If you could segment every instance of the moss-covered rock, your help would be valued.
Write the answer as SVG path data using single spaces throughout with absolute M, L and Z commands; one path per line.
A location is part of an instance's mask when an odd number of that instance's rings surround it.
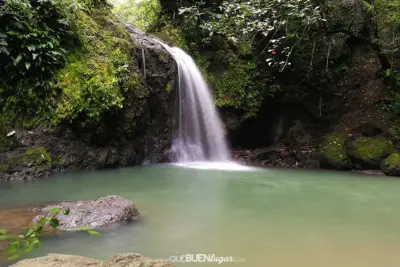
M 347 153 L 349 157 L 357 169 L 379 169 L 380 164 L 383 159 L 387 157 L 395 151 L 394 147 L 391 141 L 387 139 L 381 138 L 367 138 L 364 137 L 353 140 L 349 140 L 347 143 Z
M 42 147 L 37 147 L 35 148 L 30 148 L 18 149 L 14 151 L 7 153 L 0 154 L 0 179 L 27 179 L 38 178 L 46 176 L 50 171 L 52 166 L 50 157 L 46 149 Z
M 347 155 L 345 147 L 345 141 L 346 139 L 344 135 L 332 133 L 324 137 L 318 148 L 318 153 L 320 161 L 320 166 L 323 168 L 333 169 L 340 170 L 347 170 L 352 168 L 352 164 Z
M 131 54 L 133 46 L 128 34 L 124 28 L 111 13 L 107 7 L 100 7 L 89 12 L 79 11 L 77 18 L 77 32 L 81 46 L 69 54 L 67 64 L 56 76 L 57 85 L 61 90 L 61 95 L 57 105 L 54 124 L 57 124 L 62 121 L 70 121 L 77 120 L 85 125 L 96 125 L 100 123 L 103 118 L 104 114 L 121 109 L 124 105 L 124 94 L 128 92 L 140 99 L 148 95 L 148 89 L 144 86 L 134 61 Z M 136 106 L 143 109 L 144 101 L 137 101 Z
M 392 154 L 381 162 L 380 166 L 382 171 L 387 175 L 392 176 L 400 176 L 400 153 L 394 153 Z

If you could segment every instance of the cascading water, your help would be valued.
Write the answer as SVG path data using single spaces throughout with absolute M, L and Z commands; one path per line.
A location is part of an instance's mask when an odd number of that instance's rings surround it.
M 222 125 L 216 109 L 213 103 L 209 88 L 208 87 L 193 59 L 181 49 L 176 47 L 171 47 L 165 44 L 161 43 L 172 56 L 175 60 L 178 66 L 179 78 L 179 92 L 176 101 L 176 113 L 177 127 L 171 150 L 176 157 L 178 162 L 183 162 L 211 161 L 215 162 L 228 161 L 231 159 L 223 132 Z

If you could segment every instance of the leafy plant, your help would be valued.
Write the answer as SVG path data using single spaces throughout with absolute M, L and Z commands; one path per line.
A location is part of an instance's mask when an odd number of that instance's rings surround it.
M 13 260 L 19 258 L 19 257 L 32 251 L 32 250 L 41 246 L 41 241 L 40 243 L 39 237 L 45 227 L 48 226 L 54 229 L 58 228 L 60 224 L 59 220 L 56 218 L 60 211 L 60 207 L 56 207 L 51 210 L 47 216 L 42 217 L 35 222 L 31 224 L 30 228 L 23 234 L 16 236 L 8 235 L 7 230 L 0 229 L 0 240 L 9 240 L 10 244 L 9 248 L 6 252 L 9 260 Z M 99 233 L 90 228 L 82 228 L 72 229 L 72 231 L 87 231 L 91 235 L 99 235 Z M 66 209 L 61 212 L 65 215 L 69 214 L 69 209 Z
M 65 64 L 66 47 L 70 46 L 75 39 L 71 31 L 76 11 L 83 8 L 74 0 L 5 0 L 0 7 L 0 69 L 5 70 L 0 73 L 2 88 L 0 95 L 4 102 L 3 111 L 7 110 L 28 115 L 45 114 L 51 107 L 51 99 L 57 93 L 51 80 L 53 75 Z
M 201 7 L 206 3 L 200 0 L 198 4 L 190 7 L 184 7 L 180 9 L 180 14 L 186 15 L 186 19 L 193 20 L 202 28 L 209 32 L 210 36 L 216 34 L 220 34 L 224 36 L 233 43 L 252 43 L 256 36 L 262 36 L 266 41 L 264 44 L 265 59 L 270 67 L 274 67 L 282 71 L 290 64 L 289 59 L 296 44 L 300 41 L 308 38 L 309 31 L 312 26 L 325 20 L 321 18 L 320 7 L 315 5 L 311 0 L 272 0 L 264 1 L 252 0 L 248 1 L 234 0 L 232 1 L 223 1 L 219 8 L 219 12 L 211 12 Z M 203 21 L 202 18 L 208 18 Z M 208 17 L 212 17 L 211 21 Z
M 160 9 L 160 5 L 158 0 L 129 0 L 125 2 L 115 1 L 111 1 L 114 6 L 113 10 L 124 22 L 132 24 L 133 26 L 142 30 L 147 31 L 156 21 L 159 17 Z

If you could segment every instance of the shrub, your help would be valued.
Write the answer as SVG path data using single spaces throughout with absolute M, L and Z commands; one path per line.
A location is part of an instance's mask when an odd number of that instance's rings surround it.
M 4 110 L 21 111 L 32 114 L 46 112 L 49 108 L 48 101 L 55 93 L 51 78 L 55 72 L 61 68 L 65 62 L 65 56 L 67 52 L 63 47 L 69 47 L 75 41 L 71 29 L 72 24 L 76 10 L 84 8 L 74 0 L 44 0 L 40 1 L 28 0 L 5 0 L 0 7 L 0 69 L 5 70 L 0 73 L 1 86 L 0 95 Z

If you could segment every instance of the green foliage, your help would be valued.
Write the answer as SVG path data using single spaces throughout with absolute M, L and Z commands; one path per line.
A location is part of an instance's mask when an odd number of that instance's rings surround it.
M 218 106 L 227 107 L 233 107 L 246 112 L 247 116 L 255 116 L 264 99 L 265 89 L 268 88 L 268 84 L 261 85 L 261 84 L 257 82 L 257 77 L 258 73 L 256 64 L 254 62 L 242 60 L 237 56 L 228 50 L 229 51 L 219 50 L 216 54 L 223 63 L 222 66 L 225 65 L 224 69 L 220 74 L 216 73 L 212 73 L 208 74 L 208 79 L 214 89 L 214 97 Z
M 122 109 L 124 99 L 123 94 L 129 91 L 138 97 L 143 97 L 147 95 L 147 89 L 142 86 L 140 78 L 134 73 L 138 70 L 133 67 L 131 53 L 132 45 L 126 31 L 108 13 L 108 9 L 98 9 L 89 14 L 80 11 L 77 22 L 79 27 L 77 32 L 82 45 L 80 49 L 75 50 L 69 54 L 67 64 L 56 76 L 56 86 L 61 89 L 61 96 L 58 102 L 53 123 L 58 123 L 62 121 L 67 121 L 79 123 L 83 126 L 98 126 L 104 114 Z
M 283 71 L 290 64 L 289 59 L 293 49 L 297 42 L 308 37 L 308 33 L 311 27 L 321 22 L 320 9 L 309 0 L 289 0 L 285 1 L 277 0 L 260 1 L 256 0 L 245 1 L 237 0 L 231 1 L 223 1 L 219 8 L 220 12 L 213 13 L 201 8 L 202 0 L 197 6 L 185 7 L 180 9 L 180 14 L 186 14 L 186 18 L 194 24 L 198 24 L 203 29 L 210 33 L 208 35 L 220 34 L 224 36 L 230 41 L 234 43 L 242 43 L 246 42 L 251 43 L 257 35 L 263 36 L 267 41 L 264 45 L 263 51 L 268 51 L 264 54 L 269 66 Z M 212 17 L 211 21 L 208 17 Z
M 51 210 L 47 216 L 44 216 L 36 220 L 29 228 L 26 232 L 17 236 L 9 235 L 7 230 L 0 229 L 0 240 L 8 240 L 10 243 L 7 253 L 6 251 L 9 260 L 13 260 L 18 258 L 25 254 L 29 253 L 34 249 L 40 248 L 41 244 L 39 238 L 43 230 L 47 226 L 56 229 L 60 226 L 60 222 L 57 218 L 60 211 L 60 207 L 56 207 Z M 91 235 L 99 235 L 99 233 L 89 228 L 84 229 Z M 66 209 L 67 210 L 63 210 L 63 214 L 68 215 L 70 210 Z
M 113 10 L 124 22 L 132 24 L 133 26 L 142 30 L 147 31 L 156 21 L 160 12 L 160 3 L 156 0 L 128 0 L 123 2 L 119 1 L 111 1 L 114 6 Z
M 152 34 L 153 34 L 160 39 L 167 43 L 171 44 L 171 45 L 179 47 L 185 50 L 189 50 L 188 42 L 187 41 L 185 35 L 181 29 L 173 25 L 167 16 L 162 16 L 161 18 L 160 16 L 158 23 L 158 27 L 154 27 L 150 29 Z M 192 52 L 196 53 L 195 49 L 192 48 Z
M 5 0 L 0 7 L 0 69 L 6 71 L 0 73 L 0 101 L 4 111 L 22 112 L 29 115 L 43 115 L 50 109 L 48 101 L 55 93 L 51 79 L 52 75 L 63 66 L 67 51 L 63 48 L 70 46 L 74 39 L 71 33 L 72 24 L 75 18 L 75 11 L 84 8 L 74 0 L 45 0 L 41 1 L 25 0 Z
M 7 0 L 0 8 L 0 68 L 5 69 L 0 75 L 0 105 L 3 109 L 0 113 L 4 114 L 11 120 L 16 119 L 23 120 L 25 127 L 44 122 L 50 126 L 65 121 L 85 125 L 96 126 L 105 113 L 115 111 L 123 106 L 123 93 L 136 87 L 140 89 L 135 94 L 141 96 L 147 95 L 136 75 L 131 75 L 134 71 L 131 62 L 131 43 L 124 29 L 111 14 L 110 8 L 101 0 Z

